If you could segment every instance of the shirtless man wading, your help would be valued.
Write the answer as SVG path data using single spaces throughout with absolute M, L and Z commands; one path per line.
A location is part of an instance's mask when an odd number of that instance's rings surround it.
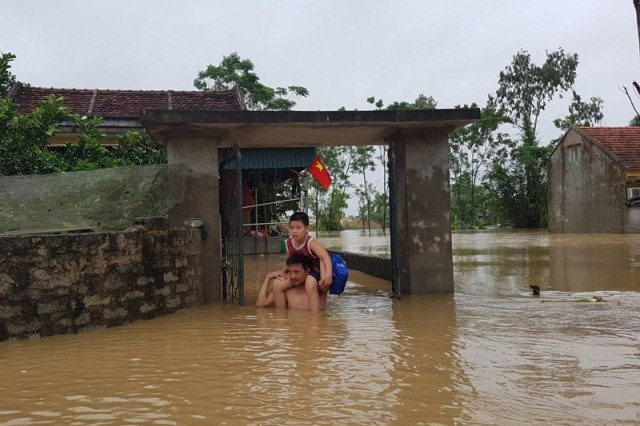
M 285 291 L 287 303 L 287 308 L 305 309 L 309 309 L 309 302 L 304 285 L 307 277 L 311 278 L 310 273 L 314 274 L 313 265 L 313 261 L 309 257 L 299 254 L 291 254 L 286 261 L 286 268 L 285 272 L 288 276 L 293 286 Z M 280 271 L 276 271 L 267 274 L 258 292 L 256 306 L 261 307 L 271 307 L 275 306 L 274 301 L 273 292 L 270 288 L 270 282 L 279 277 Z M 326 302 L 326 291 L 320 297 L 321 310 L 325 308 Z M 317 282 L 320 277 L 314 277 Z

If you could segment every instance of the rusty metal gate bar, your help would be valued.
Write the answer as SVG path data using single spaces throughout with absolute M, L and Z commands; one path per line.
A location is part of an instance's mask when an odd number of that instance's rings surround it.
M 233 185 L 227 185 L 225 180 L 221 185 L 222 189 L 220 195 L 222 235 L 222 287 L 223 301 L 234 302 L 244 306 L 244 282 L 243 247 L 244 232 L 242 222 L 243 217 L 242 210 L 242 173 L 241 154 L 239 149 L 235 148 L 233 154 L 222 160 L 220 165 L 235 160 L 234 180 Z M 228 179 L 227 175 L 222 179 Z

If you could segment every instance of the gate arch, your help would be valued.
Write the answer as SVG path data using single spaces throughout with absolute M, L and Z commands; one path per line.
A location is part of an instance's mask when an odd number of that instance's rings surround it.
M 395 242 L 392 246 L 393 282 L 400 294 L 453 293 L 453 275 L 449 197 L 448 134 L 455 129 L 478 120 L 481 112 L 476 108 L 404 111 L 245 111 L 228 112 L 206 111 L 144 110 L 141 122 L 155 141 L 167 147 L 171 179 L 187 183 L 184 194 L 169 191 L 171 209 L 169 213 L 169 223 L 179 226 L 185 218 L 197 215 L 203 219 L 209 230 L 210 238 L 202 243 L 203 273 L 205 302 L 220 300 L 222 287 L 220 271 L 222 266 L 220 243 L 221 238 L 219 189 L 220 185 L 218 150 L 223 149 L 313 147 L 329 145 L 390 145 L 393 159 L 393 183 L 391 189 L 396 211 L 391 224 Z

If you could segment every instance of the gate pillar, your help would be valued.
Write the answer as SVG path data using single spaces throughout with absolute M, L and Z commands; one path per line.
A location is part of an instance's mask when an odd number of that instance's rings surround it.
M 166 141 L 169 168 L 170 172 L 168 194 L 169 209 L 168 216 L 170 226 L 181 227 L 187 218 L 198 217 L 203 220 L 207 236 L 202 241 L 200 248 L 202 265 L 202 287 L 199 293 L 199 303 L 208 303 L 221 300 L 221 258 L 220 245 L 221 237 L 219 203 L 218 142 L 215 138 L 183 138 L 171 138 Z
M 392 167 L 395 173 L 391 183 L 396 211 L 395 222 L 392 226 L 392 236 L 395 240 L 396 252 L 393 253 L 397 290 L 401 295 L 416 294 L 448 294 L 454 292 L 450 211 L 449 161 L 448 135 L 452 129 L 446 128 L 431 128 L 396 134 L 390 141 Z

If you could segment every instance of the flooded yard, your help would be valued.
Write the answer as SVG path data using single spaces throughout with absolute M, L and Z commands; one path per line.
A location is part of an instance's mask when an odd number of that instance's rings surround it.
M 247 306 L 205 306 L 145 322 L 69 335 L 0 343 L 0 424 L 344 424 L 499 424 L 542 423 L 565 424 L 640 424 L 640 235 L 550 235 L 545 232 L 478 232 L 453 234 L 455 296 L 409 296 L 396 301 L 386 297 L 390 283 L 353 270 L 345 294 L 329 297 L 327 311 L 316 314 L 300 310 L 277 311 L 250 306 L 265 272 L 278 268 L 284 260 L 281 255 L 245 258 Z M 388 239 L 378 234 L 369 237 L 361 231 L 347 231 L 338 236 L 319 236 L 328 248 L 388 256 Z M 529 285 L 539 285 L 542 295 L 533 297 Z

